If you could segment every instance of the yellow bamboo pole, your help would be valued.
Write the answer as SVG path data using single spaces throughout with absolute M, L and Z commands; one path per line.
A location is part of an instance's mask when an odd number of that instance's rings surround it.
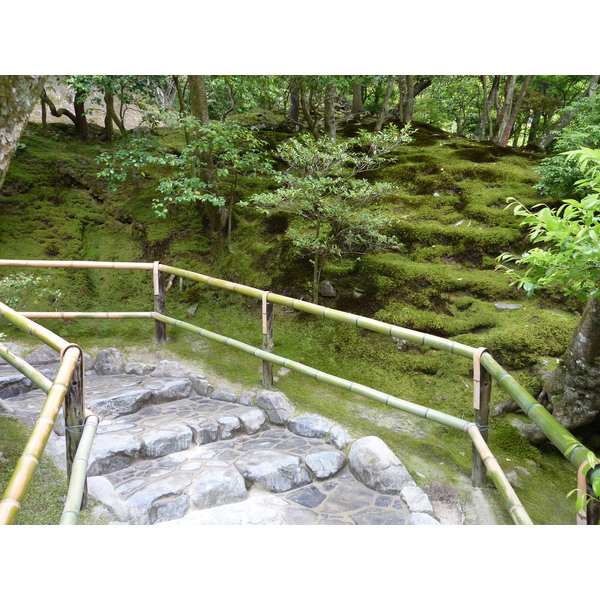
M 534 525 L 502 470 L 496 459 L 491 452 L 480 431 L 476 423 L 470 423 L 467 428 L 467 432 L 471 438 L 474 446 L 481 457 L 488 474 L 499 491 L 512 519 L 516 524 L 523 525 Z
M 12 524 L 21 506 L 21 502 L 28 489 L 57 417 L 68 389 L 69 384 L 79 358 L 80 352 L 76 347 L 69 347 L 65 352 L 57 374 L 47 396 L 39 417 L 34 425 L 32 432 L 7 486 L 0 502 L 0 525 Z
M 79 268 L 102 269 L 140 270 L 153 270 L 153 263 L 124 262 L 92 261 L 58 261 L 36 260 L 18 260 L 0 259 L 0 266 L 19 267 L 35 267 L 58 268 Z
M 30 319 L 67 319 L 90 318 L 113 319 L 142 318 L 153 319 L 153 312 L 29 312 L 25 311 L 18 314 Z

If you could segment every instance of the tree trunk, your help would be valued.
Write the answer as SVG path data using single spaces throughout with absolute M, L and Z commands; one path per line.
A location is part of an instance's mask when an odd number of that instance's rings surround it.
M 404 113 L 405 99 L 405 95 L 404 76 L 398 76 L 398 82 L 399 100 L 397 106 L 398 118 L 401 122 L 405 122 Z
M 74 122 L 78 136 L 85 141 L 91 140 L 94 137 L 87 121 L 83 96 L 84 96 L 84 92 L 80 91 L 76 91 L 74 102 L 75 118 Z
M 190 102 L 192 115 L 199 119 L 202 125 L 205 125 L 209 123 L 208 105 L 204 75 L 189 75 L 188 78 L 190 94 Z
M 506 81 L 504 88 L 504 100 L 497 117 L 496 130 L 491 140 L 495 143 L 499 143 L 500 137 L 504 131 L 510 117 L 510 113 L 517 77 L 516 75 L 508 75 Z
M 380 132 L 382 128 L 384 120 L 387 115 L 389 109 L 389 105 L 396 79 L 396 76 L 391 75 L 388 79 L 388 83 L 379 116 L 374 129 L 375 132 Z
M 43 98 L 40 97 L 41 112 L 42 124 L 42 130 L 44 135 L 48 134 L 47 133 L 47 111 L 46 104 L 43 99 Z
M 521 90 L 512 109 L 509 106 L 509 113 L 504 128 L 501 132 L 499 138 L 499 145 L 506 148 L 513 127 L 518 114 L 520 110 L 525 96 L 532 78 L 531 74 L 524 77 Z
M 332 140 L 336 138 L 335 108 L 335 101 L 336 91 L 334 83 L 332 82 L 327 85 L 325 92 L 324 109 L 324 122 L 326 135 Z
M 570 431 L 592 423 L 600 412 L 600 298 L 591 296 L 567 349 L 555 371 L 545 378 L 542 394 L 539 401 L 546 405 L 556 420 Z M 527 426 L 523 433 L 533 442 L 539 443 L 545 441 L 545 436 L 534 426 Z
M 210 121 L 208 111 L 208 103 L 204 76 L 200 75 L 188 75 L 190 95 L 190 102 L 192 115 L 198 119 L 202 125 L 207 125 Z M 217 206 L 209 202 L 204 202 L 203 206 L 209 219 L 211 226 L 214 231 L 221 231 L 225 226 L 227 222 L 227 210 Z M 209 153 L 204 153 L 201 157 L 206 166 L 201 175 L 204 181 L 212 188 L 214 193 L 218 195 L 218 180 L 216 176 L 216 171 L 213 160 Z
M 410 75 L 406 75 L 406 92 L 405 115 L 405 122 L 409 123 L 412 121 L 414 108 L 414 76 Z
M 31 113 L 40 96 L 40 92 L 43 85 L 44 77 L 36 76 L 21 76 L 7 75 L 0 77 L 0 188 L 2 187 L 11 158 L 16 149 L 20 137 Z
M 319 136 L 316 126 L 315 121 L 312 119 L 306 97 L 306 91 L 305 86 L 303 80 L 301 83 L 300 96 L 302 112 L 305 119 L 308 127 L 311 133 L 316 140 Z
M 352 114 L 355 115 L 363 112 L 364 110 L 362 95 L 362 86 L 359 81 L 352 84 Z
M 173 75 L 173 79 L 175 86 L 177 94 L 179 105 L 179 111 L 180 115 L 184 115 L 186 110 L 185 104 L 184 93 L 179 80 L 179 76 Z M 186 144 L 190 145 L 190 136 L 187 127 L 184 127 L 184 133 L 186 141 Z
M 300 103 L 300 83 L 298 78 L 299 77 L 295 76 L 290 78 L 290 104 L 288 114 L 288 120 L 295 124 L 299 123 L 300 111 L 301 110 Z
M 565 111 L 556 124 L 545 134 L 532 142 L 533 146 L 542 151 L 546 151 L 561 131 L 574 119 L 578 112 L 576 108 L 575 110 L 571 110 Z M 596 94 L 600 76 L 596 75 L 590 79 L 590 84 L 586 96 L 591 97 Z

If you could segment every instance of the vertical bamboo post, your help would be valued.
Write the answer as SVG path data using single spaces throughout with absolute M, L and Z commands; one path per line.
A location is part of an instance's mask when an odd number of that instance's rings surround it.
M 154 311 L 165 315 L 165 298 L 163 276 L 159 269 L 159 261 L 155 261 L 153 264 L 153 277 L 154 299 Z M 157 344 L 165 344 L 167 340 L 166 333 L 166 324 L 155 319 L 155 339 Z
M 484 348 L 478 348 L 473 357 L 474 406 L 474 410 L 475 422 L 482 436 L 486 443 L 488 442 L 489 420 L 489 405 L 491 396 L 492 382 L 492 376 L 481 364 L 480 360 L 483 353 L 488 351 Z M 472 484 L 480 488 L 484 485 L 486 476 L 486 469 L 482 459 L 473 445 L 472 454 Z
M 595 496 L 591 484 L 587 481 L 587 492 L 588 496 L 592 498 L 587 506 L 586 511 L 586 517 L 587 525 L 600 525 L 600 502 Z
M 83 353 L 79 347 L 73 344 L 66 347 L 61 354 L 61 359 L 67 349 L 71 347 L 79 349 L 79 357 L 71 378 L 71 381 L 64 399 L 63 410 L 65 425 L 66 463 L 68 480 L 70 481 L 75 456 L 82 436 L 83 430 L 85 408 L 84 401 L 84 374 Z M 87 482 L 84 487 L 82 499 L 82 508 L 85 507 L 87 500 Z
M 274 327 L 273 304 L 267 300 L 269 292 L 265 292 L 262 296 L 262 316 L 263 338 L 262 349 L 267 352 L 273 353 L 274 349 Z M 262 383 L 264 388 L 269 388 L 273 387 L 273 365 L 270 361 L 262 360 Z

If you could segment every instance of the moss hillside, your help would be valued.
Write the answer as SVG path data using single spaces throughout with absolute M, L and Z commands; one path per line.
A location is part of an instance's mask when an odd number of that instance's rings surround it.
M 393 232 L 402 244 L 397 250 L 366 255 L 356 262 L 339 261 L 322 274 L 337 290 L 336 298 L 322 300 L 326 305 L 487 348 L 535 395 L 541 388 L 536 372 L 542 360 L 561 355 L 579 316 L 551 297 L 524 298 L 503 274 L 494 270 L 498 254 L 523 248 L 524 236 L 505 204 L 509 195 L 530 206 L 542 200 L 533 188 L 539 156 L 460 138 L 418 123 L 413 143 L 397 150 L 390 164 L 367 177 L 396 184 L 397 189 L 373 208 L 394 218 Z M 75 141 L 68 127 L 52 126 L 44 137 L 39 126 L 31 125 L 21 140 L 24 146 L 16 153 L 0 196 L 0 258 L 158 261 L 308 300 L 311 265 L 295 257 L 285 236 L 287 220 L 282 217 L 265 218 L 245 208 L 234 215 L 233 254 L 211 237 L 205 217 L 194 207 L 179 208 L 162 221 L 151 213 L 152 183 L 161 173 L 149 171 L 143 181 L 116 192 L 108 192 L 97 178 L 95 158 L 107 145 Z M 275 352 L 343 377 L 464 418 L 471 418 L 471 366 L 464 359 L 404 344 L 354 328 L 275 308 Z M 470 445 L 462 434 L 405 416 L 335 389 L 325 389 L 295 374 L 280 374 L 277 386 L 289 395 L 300 410 L 318 412 L 345 424 L 355 435 L 379 435 L 392 447 L 423 486 L 439 480 L 464 490 L 470 471 Z M 494 415 L 490 425 L 490 444 L 536 523 L 570 523 L 575 512 L 566 496 L 576 477 L 570 465 L 553 448 L 535 448 L 523 440 L 513 422 L 525 419 L 515 413 Z M 167 350 L 153 347 L 151 325 L 144 321 L 92 322 L 49 322 L 44 324 L 70 340 L 82 343 L 90 353 L 109 344 L 131 352 L 163 351 L 184 360 L 200 362 L 208 372 L 248 387 L 260 387 L 260 365 L 252 358 L 173 330 Z M 136 272 L 55 270 L 49 285 L 63 290 L 58 302 L 46 301 L 48 310 L 152 310 L 151 275 Z M 261 345 L 260 303 L 189 283 L 174 282 L 167 296 L 167 313 L 254 345 Z M 273 184 L 267 179 L 246 181 L 241 190 L 244 198 Z M 162 131 L 162 141 L 177 149 L 184 142 L 174 132 Z M 499 312 L 494 304 L 499 302 L 522 303 L 523 309 Z M 0 326 L 12 341 L 33 343 L 4 324 Z M 285 134 L 265 131 L 261 134 L 275 147 Z M 498 389 L 493 395 L 493 408 L 508 400 Z M 496 507 L 501 506 L 492 488 L 488 492 Z M 499 523 L 508 521 L 501 508 L 497 511 Z M 186 311 L 198 305 L 193 317 Z

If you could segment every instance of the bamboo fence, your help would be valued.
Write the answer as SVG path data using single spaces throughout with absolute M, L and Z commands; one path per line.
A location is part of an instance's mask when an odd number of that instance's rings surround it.
M 74 454 L 82 434 L 72 428 L 80 426 L 78 415 L 84 411 L 83 394 L 83 382 L 74 385 L 78 370 L 83 371 L 83 353 L 79 347 L 68 342 L 50 331 L 21 315 L 4 304 L 0 302 L 0 316 L 62 354 L 56 378 L 51 382 L 24 361 L 8 351 L 4 347 L 0 348 L 0 354 L 48 394 L 9 482 L 0 501 L 0 524 L 9 524 L 13 523 L 21 506 L 22 501 L 29 487 L 60 410 L 64 402 L 67 470 L 70 479 Z M 83 495 L 81 501 L 85 501 Z
M 578 470 L 586 462 L 589 451 L 517 382 L 511 375 L 498 364 L 489 352 L 436 336 L 392 325 L 387 323 L 232 282 L 158 263 L 126 263 L 83 261 L 50 261 L 0 260 L 0 266 L 25 267 L 130 269 L 153 271 L 154 311 L 149 313 L 22 313 L 37 318 L 153 318 L 156 324 L 157 341 L 165 343 L 164 325 L 170 324 L 251 354 L 263 360 L 263 384 L 272 386 L 272 370 L 266 369 L 264 364 L 278 364 L 312 377 L 319 381 L 340 387 L 399 409 L 461 430 L 470 436 L 473 444 L 473 482 L 481 486 L 483 473 L 487 473 L 498 488 L 515 522 L 526 522 L 529 517 L 523 516 L 520 503 L 486 444 L 491 384 L 494 380 L 523 410 L 528 417 Z M 336 321 L 351 324 L 361 328 L 454 354 L 472 360 L 474 364 L 474 381 L 477 392 L 474 400 L 475 422 L 471 423 L 385 394 L 362 385 L 339 378 L 273 354 L 273 327 L 272 304 L 279 305 Z M 165 316 L 164 288 L 161 273 L 184 278 L 220 289 L 232 291 L 263 301 L 263 350 L 243 343 Z M 588 472 L 588 489 L 597 496 L 600 489 L 600 466 Z M 159 334 L 159 322 L 163 327 Z M 477 374 L 479 366 L 484 368 Z

